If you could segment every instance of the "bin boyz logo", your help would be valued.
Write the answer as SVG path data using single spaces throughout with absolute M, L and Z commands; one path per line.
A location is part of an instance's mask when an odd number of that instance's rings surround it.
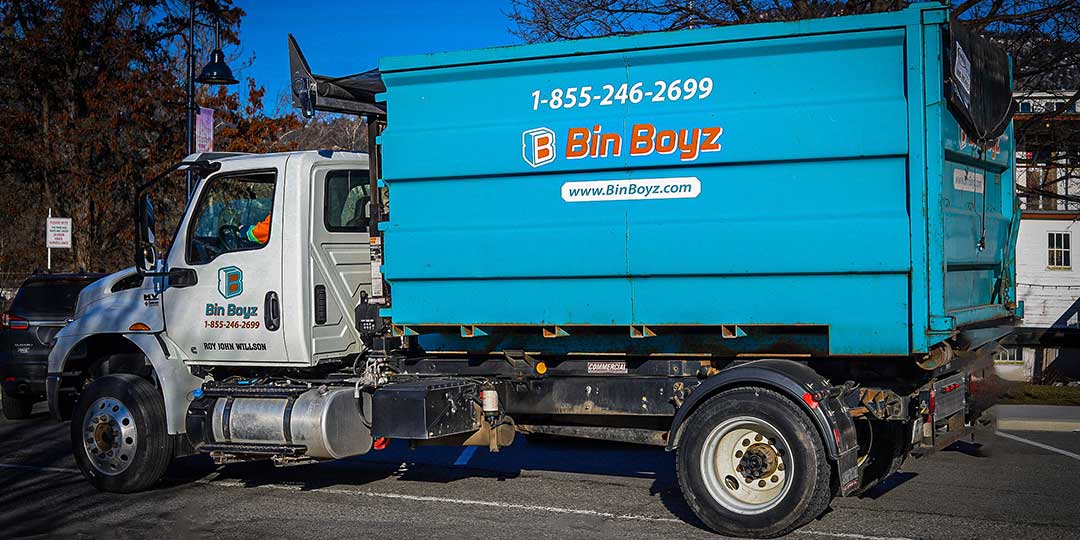
M 539 167 L 555 160 L 556 156 L 555 145 L 555 135 L 553 130 L 543 127 L 523 131 L 522 138 L 522 154 L 525 161 L 532 167 Z
M 228 299 L 243 294 L 243 271 L 234 265 L 218 269 L 218 290 L 222 297 Z M 220 305 L 216 303 L 206 303 L 204 313 L 206 317 L 235 317 L 247 320 L 258 317 L 258 306 L 244 306 L 231 303 Z M 260 328 L 257 324 L 253 326 L 236 326 L 231 324 L 226 326 L 211 326 L 207 328 Z
M 650 123 L 633 124 L 626 136 L 619 132 L 605 131 L 600 123 L 590 127 L 572 127 L 567 130 L 563 155 L 568 160 L 630 156 L 642 157 L 654 154 L 676 155 L 681 162 L 695 162 L 703 153 L 719 152 L 721 148 L 720 139 L 724 131 L 722 127 L 712 126 L 691 128 L 661 129 Z M 523 131 L 522 136 L 522 155 L 527 164 L 535 168 L 556 161 L 556 135 L 550 128 L 541 127 Z
M 239 295 L 243 292 L 243 275 L 242 270 L 234 266 L 220 268 L 218 271 L 218 290 L 222 297 L 226 299 L 235 297 Z

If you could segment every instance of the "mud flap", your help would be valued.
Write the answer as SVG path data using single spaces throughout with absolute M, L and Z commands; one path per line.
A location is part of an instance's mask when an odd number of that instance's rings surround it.
M 858 462 L 858 446 L 854 423 L 837 397 L 829 397 L 819 402 L 819 408 L 823 411 L 829 425 L 833 427 L 833 435 L 837 449 L 836 461 L 840 490 L 840 495 L 845 496 L 858 492 L 860 485 L 860 478 Z

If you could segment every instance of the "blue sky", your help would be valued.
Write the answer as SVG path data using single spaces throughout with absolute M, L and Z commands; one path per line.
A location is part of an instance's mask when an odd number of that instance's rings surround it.
M 277 98 L 287 87 L 288 63 L 286 35 L 291 32 L 295 35 L 314 73 L 332 76 L 345 75 L 376 67 L 379 57 L 476 48 L 515 44 L 521 41 L 509 33 L 510 22 L 504 13 L 509 10 L 510 0 L 404 0 L 400 2 L 361 0 L 235 0 L 247 12 L 239 31 L 244 58 L 254 54 L 254 64 L 237 72 L 238 78 L 252 77 L 267 89 L 265 105 L 268 113 L 274 114 Z

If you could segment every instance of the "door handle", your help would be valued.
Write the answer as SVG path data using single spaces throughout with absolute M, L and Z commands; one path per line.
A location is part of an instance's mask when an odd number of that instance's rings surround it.
M 270 331 L 277 331 L 280 327 L 280 303 L 277 293 L 273 291 L 266 292 L 264 304 L 264 321 L 266 329 Z

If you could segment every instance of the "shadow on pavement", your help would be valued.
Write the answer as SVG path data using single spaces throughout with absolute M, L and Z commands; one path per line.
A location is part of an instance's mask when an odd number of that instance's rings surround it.
M 424 446 L 411 449 L 407 443 L 395 440 L 384 451 L 374 451 L 364 456 L 329 462 L 308 463 L 277 467 L 265 462 L 233 464 L 218 468 L 215 480 L 230 480 L 251 487 L 276 484 L 294 486 L 302 491 L 339 486 L 359 487 L 389 478 L 397 481 L 446 484 L 465 479 L 486 478 L 504 481 L 539 472 L 582 474 L 599 477 L 650 479 L 649 494 L 657 497 L 673 516 L 706 531 L 685 501 L 675 479 L 674 456 L 661 448 L 590 440 L 518 436 L 514 444 L 494 454 L 483 448 Z M 174 485 L 197 480 L 215 469 L 206 456 L 192 456 L 184 459 L 170 470 L 169 482 Z
M 72 514 L 78 511 L 101 508 L 101 501 L 94 497 L 96 491 L 85 482 L 81 475 L 63 472 L 44 472 L 32 469 L 4 468 L 0 472 L 0 535 L 13 537 L 46 534 L 68 523 Z M 52 422 L 46 414 L 35 414 L 31 419 L 0 422 L 0 459 L 3 463 L 62 469 L 72 469 L 69 444 L 68 425 Z
M 859 496 L 859 498 L 866 498 L 875 500 L 903 484 L 918 476 L 918 473 L 906 472 L 896 472 L 891 475 Z
M 963 441 L 958 441 L 942 450 L 945 452 L 958 452 L 973 457 L 982 458 L 989 457 L 988 452 L 984 450 L 983 444 Z

